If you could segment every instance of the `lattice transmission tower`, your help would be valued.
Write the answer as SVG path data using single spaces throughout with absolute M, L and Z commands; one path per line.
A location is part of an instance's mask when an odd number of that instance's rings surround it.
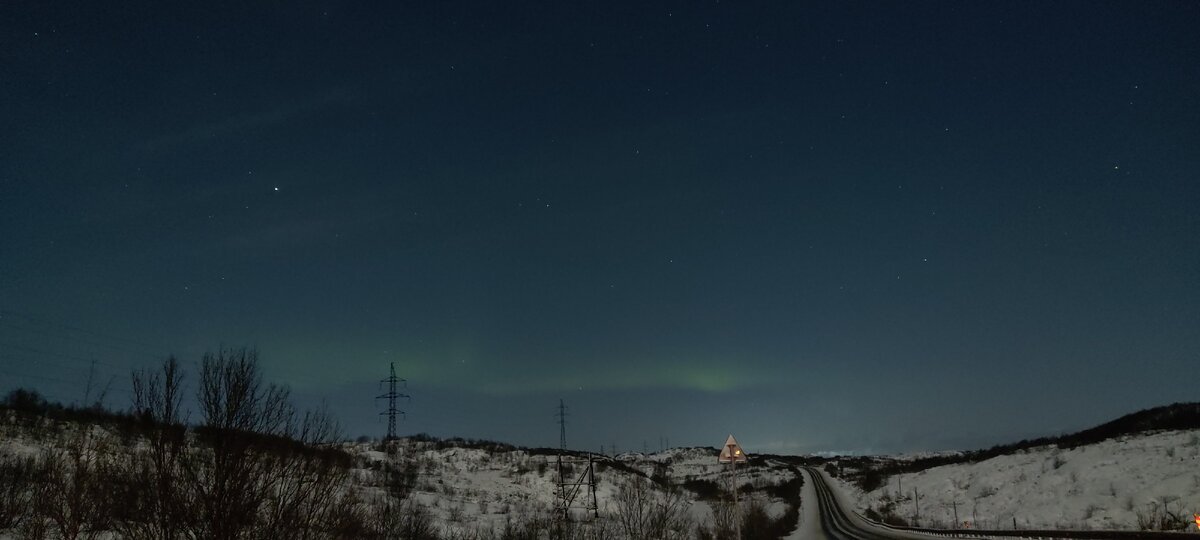
M 390 375 L 380 381 L 381 388 L 385 382 L 388 386 L 388 392 L 376 397 L 376 399 L 388 399 L 388 408 L 379 415 L 388 415 L 388 426 L 387 435 L 385 439 L 389 441 L 397 439 L 396 430 L 396 415 L 404 416 L 405 412 L 397 408 L 397 400 L 400 398 L 411 399 L 409 395 L 397 392 L 397 383 L 404 383 L 406 386 L 407 380 L 397 377 L 393 361 L 390 365 Z
M 567 408 L 563 400 L 561 398 L 558 409 L 558 413 L 556 414 L 560 428 L 560 450 L 566 450 L 566 426 Z
M 560 450 L 557 461 L 558 477 L 556 500 L 556 513 L 560 519 L 570 520 L 572 509 L 581 509 L 593 519 L 598 518 L 598 506 L 596 494 L 595 467 L 595 455 L 591 453 L 582 458 L 576 453 L 572 456 L 567 455 L 566 446 L 566 419 L 569 412 L 561 398 L 556 415 L 560 429 Z M 580 502 L 584 505 L 581 507 L 576 504 Z M 576 469 L 580 473 L 575 476 Z

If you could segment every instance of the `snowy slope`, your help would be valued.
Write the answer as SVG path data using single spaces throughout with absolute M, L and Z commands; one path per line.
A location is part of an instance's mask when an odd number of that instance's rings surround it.
M 346 443 L 342 446 L 352 457 L 350 488 L 369 501 L 389 490 L 388 482 L 396 483 L 384 470 L 401 469 L 408 500 L 428 510 L 434 524 L 445 533 L 503 530 L 507 522 L 520 523 L 552 515 L 558 496 L 558 457 L 554 451 L 521 449 L 502 444 L 428 440 L 423 438 L 380 443 Z M 626 453 L 613 458 L 598 456 L 595 469 L 596 495 L 601 516 L 612 515 L 618 490 L 633 478 L 656 477 L 678 486 L 688 482 L 707 481 L 724 488 L 726 467 L 718 463 L 715 448 L 677 448 L 654 454 Z M 56 421 L 38 421 L 36 425 L 22 424 L 11 413 L 0 419 L 0 460 L 39 456 L 45 452 L 61 450 L 83 430 L 87 430 L 111 452 L 129 451 L 129 444 L 140 444 L 104 427 Z M 753 496 L 774 517 L 783 515 L 789 507 L 787 501 L 769 496 L 764 489 L 793 479 L 793 468 L 773 460 L 760 460 L 756 466 L 739 467 L 739 484 L 757 488 Z M 682 488 L 688 512 L 696 524 L 708 523 L 713 517 L 712 506 L 725 499 L 705 502 L 697 493 Z M 571 456 L 569 478 L 576 479 L 586 468 L 586 458 Z M 581 517 L 585 514 L 589 493 L 582 491 L 572 513 Z
M 440 444 L 402 439 L 387 453 L 377 451 L 365 444 L 348 446 L 348 450 L 361 458 L 357 475 L 367 482 L 371 464 L 389 460 L 416 464 L 419 474 L 410 498 L 429 510 L 446 531 L 467 531 L 479 529 L 502 529 L 506 521 L 546 515 L 555 507 L 557 484 L 557 456 L 536 454 L 524 449 L 497 451 L 457 447 L 439 448 Z M 616 456 L 615 461 L 650 476 L 662 475 L 676 485 L 691 480 L 708 480 L 721 483 L 727 467 L 717 463 L 715 450 L 702 448 L 676 448 L 653 454 L 627 453 Z M 597 463 L 595 475 L 598 506 L 602 515 L 609 513 L 615 505 L 613 500 L 619 485 L 627 480 L 632 474 L 610 464 L 604 459 Z M 785 482 L 795 476 L 783 464 L 771 463 L 739 472 L 739 483 L 760 487 Z M 711 505 L 689 493 L 691 500 L 690 514 L 697 523 L 704 523 L 712 517 Z M 761 495 L 771 515 L 778 516 L 787 509 L 786 502 Z M 582 515 L 586 499 L 581 495 L 575 513 Z M 583 470 L 581 464 L 573 470 L 576 477 Z
M 1146 519 L 1155 509 L 1167 508 L 1190 519 L 1193 512 L 1200 512 L 1200 430 L 1164 432 L 1123 437 L 1072 449 L 1061 449 L 1052 446 L 1040 447 L 975 463 L 944 466 L 888 478 L 884 487 L 865 493 L 842 481 L 842 488 L 856 499 L 861 512 L 870 508 L 883 514 L 890 506 L 896 515 L 911 522 L 917 505 L 913 501 L 914 488 L 919 495 L 921 526 L 950 527 L 956 504 L 959 522 L 970 522 L 976 528 L 1012 528 L 1014 517 L 1019 528 L 1139 529 L 1139 515 Z M 903 495 L 896 492 L 903 485 Z

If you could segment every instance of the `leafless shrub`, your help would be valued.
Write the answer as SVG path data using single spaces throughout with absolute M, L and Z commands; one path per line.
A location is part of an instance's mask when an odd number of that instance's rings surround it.
M 323 538 L 346 539 L 369 538 L 373 537 L 370 525 L 370 513 L 368 508 L 353 491 L 347 491 L 336 500 L 327 510 L 326 517 L 319 526 L 319 532 L 324 533 L 316 537 Z
M 279 481 L 275 459 L 266 451 L 272 442 L 283 442 L 272 438 L 284 436 L 293 411 L 285 388 L 264 384 L 259 373 L 256 350 L 239 349 L 205 354 L 201 364 L 201 379 L 197 394 L 203 424 L 196 430 L 201 447 L 183 455 L 183 470 L 186 483 L 193 488 L 199 516 L 189 527 L 193 537 L 233 539 L 247 535 L 255 525 L 264 503 Z
M 64 449 L 54 449 L 45 451 L 38 461 L 40 481 L 34 490 L 31 502 L 32 519 L 49 520 L 58 537 L 64 540 L 93 539 L 110 528 L 109 515 L 105 502 L 109 501 L 97 462 L 103 449 L 102 443 L 86 431 L 72 435 Z
M 463 521 L 464 513 L 464 509 L 462 503 L 451 503 L 447 509 L 447 519 L 454 524 Z
M 687 538 L 691 532 L 692 524 L 688 511 L 689 503 L 684 492 L 676 489 L 656 489 L 652 481 L 635 475 L 620 486 L 614 499 L 615 505 L 613 517 L 620 529 L 630 538 L 647 539 L 680 539 Z
M 1138 528 L 1144 530 L 1178 531 L 1187 528 L 1191 522 L 1190 517 L 1183 509 L 1182 504 L 1177 497 L 1163 496 L 1135 511 Z
M 302 539 L 328 536 L 329 531 L 362 528 L 361 502 L 348 500 L 349 458 L 329 445 L 340 437 L 339 428 L 324 408 L 298 415 L 288 400 L 287 388 L 262 383 L 255 351 L 243 349 L 206 354 L 202 360 L 200 383 L 196 393 L 203 420 L 190 436 L 179 415 L 183 374 L 174 358 L 167 359 L 159 370 L 133 374 L 134 412 L 142 422 L 146 446 L 133 452 L 131 458 L 115 468 L 113 486 L 127 511 L 115 513 L 115 529 L 124 537 L 135 540 L 191 538 L 235 539 L 284 537 Z
M 710 503 L 713 516 L 708 524 L 697 526 L 696 537 L 700 540 L 724 540 L 731 539 L 735 536 L 736 522 L 738 513 L 736 508 L 727 501 Z
M 296 442 L 271 449 L 264 461 L 273 479 L 266 479 L 267 491 L 261 523 L 257 527 L 262 531 L 297 539 L 311 538 L 315 532 L 327 529 L 334 523 L 348 518 L 340 511 L 349 480 L 349 462 L 344 455 L 324 448 L 337 438 L 339 429 L 323 406 L 315 411 L 305 413 L 299 422 L 288 419 L 285 435 Z
M 429 515 L 420 505 L 413 501 L 403 503 L 391 497 L 383 496 L 374 500 L 367 516 L 368 522 L 369 537 L 389 540 L 394 539 L 417 540 L 438 540 L 437 532 Z
M 32 458 L 10 458 L 0 461 L 0 530 L 16 529 L 30 512 L 31 496 L 36 484 L 37 462 Z
M 186 431 L 180 415 L 183 375 L 175 358 L 170 356 L 157 371 L 139 370 L 132 375 L 133 409 L 142 426 L 142 432 L 147 444 L 144 449 L 133 449 L 127 461 L 115 463 L 114 487 L 121 504 L 113 524 L 123 537 L 133 540 L 172 540 L 180 537 L 191 524 L 193 491 L 185 489 L 183 481 L 183 458 L 187 448 Z

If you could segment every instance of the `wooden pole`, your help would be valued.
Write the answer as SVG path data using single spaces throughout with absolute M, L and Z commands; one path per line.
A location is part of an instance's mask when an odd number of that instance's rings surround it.
M 917 524 L 919 528 L 920 515 L 919 517 L 919 495 L 918 491 L 914 486 L 914 501 L 915 509 L 914 520 Z
M 735 528 L 736 533 L 735 540 L 741 540 L 742 536 L 741 531 L 740 506 L 738 491 L 736 469 L 736 464 L 737 460 L 731 449 L 731 468 L 733 472 L 733 483 L 732 487 L 733 493 Z

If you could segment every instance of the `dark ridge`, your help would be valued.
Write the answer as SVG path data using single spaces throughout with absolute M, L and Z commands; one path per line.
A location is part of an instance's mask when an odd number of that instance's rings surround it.
M 47 400 L 35 390 L 18 388 L 7 393 L 0 401 L 0 411 L 11 411 L 18 423 L 33 425 L 41 419 L 108 426 L 116 428 L 120 431 L 129 431 L 137 427 L 139 419 L 130 413 L 110 410 L 98 403 L 83 407 L 58 403 Z
M 887 460 L 872 466 L 870 460 L 861 458 L 846 460 L 839 459 L 839 463 L 857 469 L 855 476 L 861 487 L 872 486 L 893 474 L 910 473 L 945 465 L 978 462 L 1032 448 L 1054 445 L 1062 449 L 1069 449 L 1098 443 L 1113 438 L 1149 432 L 1200 429 L 1200 403 L 1178 403 L 1146 409 L 1126 415 L 1100 425 L 1071 434 L 1022 440 L 1018 442 L 950 455 L 933 456 L 909 461 Z
M 1080 432 L 1062 437 L 1063 441 L 1055 441 L 1061 447 L 1073 447 L 1091 444 L 1119 436 L 1154 431 L 1166 431 L 1196 429 L 1200 428 L 1200 401 L 1191 403 L 1179 403 L 1147 409 L 1126 415 L 1114 420 Z
M 7 422 L 33 429 L 38 429 L 45 424 L 45 420 L 62 423 L 103 426 L 126 438 L 145 434 L 154 429 L 169 428 L 192 431 L 200 443 L 209 444 L 217 438 L 235 438 L 243 443 L 253 445 L 261 450 L 278 454 L 293 453 L 325 458 L 341 466 L 348 466 L 351 461 L 349 454 L 336 445 L 311 445 L 285 435 L 267 434 L 237 430 L 226 430 L 203 426 L 165 426 L 149 418 L 125 412 L 111 410 L 98 403 L 85 407 L 67 405 L 47 400 L 35 390 L 16 388 L 0 399 L 0 412 L 9 411 L 8 418 L 0 418 L 0 423 Z M 52 431 L 61 428 L 53 424 L 49 424 Z

